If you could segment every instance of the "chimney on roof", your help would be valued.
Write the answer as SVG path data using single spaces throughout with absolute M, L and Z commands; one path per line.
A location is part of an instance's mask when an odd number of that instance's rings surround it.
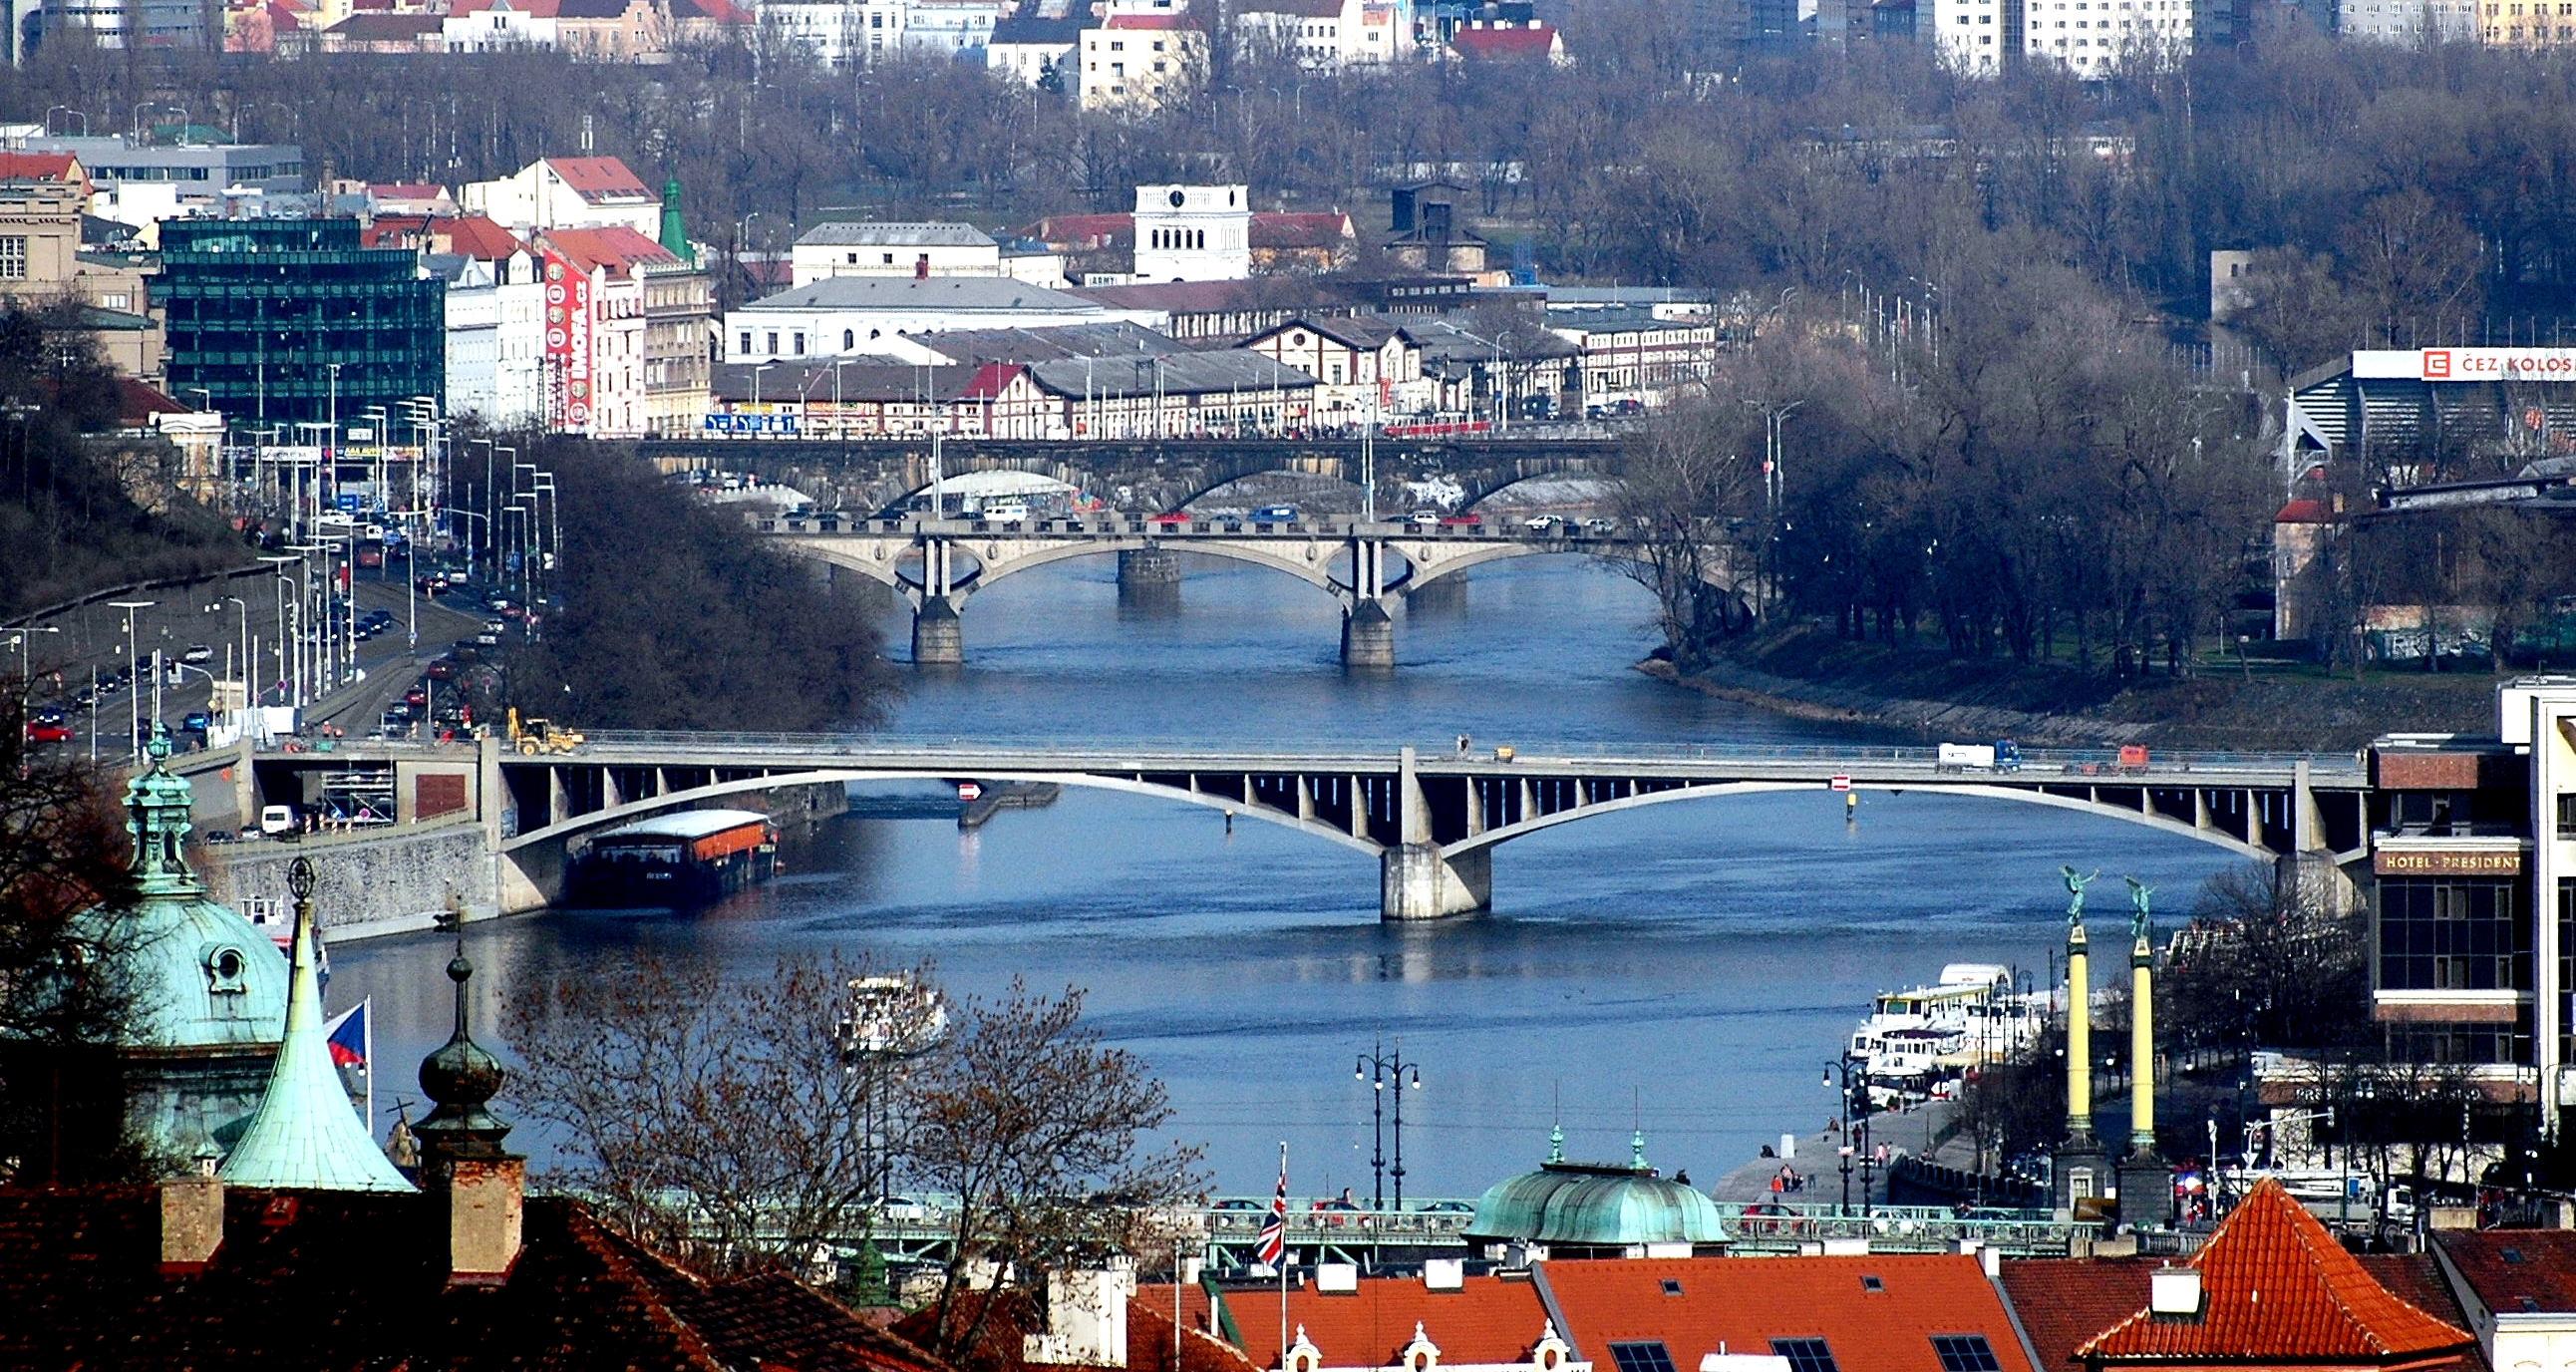
M 2165 1266 L 2151 1272 L 2150 1312 L 2153 1316 L 2173 1318 L 2197 1318 L 2202 1312 L 2203 1292 L 2201 1271 L 2197 1268 L 2188 1266 Z
M 1058 1271 L 1048 1273 L 1048 1333 L 1024 1338 L 1024 1362 L 1120 1368 L 1128 1367 L 1128 1307 L 1136 1285 L 1132 1261 L 1121 1258 L 1105 1269 Z
M 160 1270 L 164 1277 L 193 1276 L 203 1272 L 223 1243 L 225 1186 L 213 1168 L 213 1156 L 202 1158 L 199 1172 L 167 1181 L 159 1189 L 160 1217 Z

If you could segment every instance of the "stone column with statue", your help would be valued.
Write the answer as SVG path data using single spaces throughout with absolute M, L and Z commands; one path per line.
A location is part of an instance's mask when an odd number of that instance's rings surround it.
M 2172 1174 L 2157 1148 L 2154 1120 L 2156 1069 L 2153 1023 L 2153 953 L 2149 938 L 2152 889 L 2133 878 L 2125 878 L 2132 898 L 2132 927 L 2131 1124 L 2127 1152 L 2119 1164 L 2122 1224 L 2132 1228 L 2160 1228 L 2169 1225 L 2172 1213 Z
M 2069 865 L 2060 868 L 2069 897 L 2067 920 L 2067 1039 L 2065 1048 L 2067 1111 L 2066 1136 L 2053 1155 L 2054 1207 L 2060 1218 L 2071 1218 L 2080 1201 L 2101 1195 L 2100 1181 L 2105 1174 L 2104 1156 L 2091 1124 L 2091 1101 L 2088 944 L 2082 920 L 2084 890 L 2100 873 L 2079 874 Z

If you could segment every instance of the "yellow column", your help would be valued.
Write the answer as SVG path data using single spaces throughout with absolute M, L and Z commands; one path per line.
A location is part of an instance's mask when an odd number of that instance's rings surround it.
M 2070 924 L 2067 949 L 2068 969 L 2067 1089 L 2069 1134 L 2080 1139 L 2090 1135 L 2090 1114 L 2089 963 L 2086 934 L 2081 924 Z
M 2152 998 L 2152 953 L 2146 938 L 2140 935 L 2133 946 L 2132 1029 L 2131 1152 L 2139 1156 L 2153 1155 L 2155 1149 L 2154 1110 L 2155 1069 Z

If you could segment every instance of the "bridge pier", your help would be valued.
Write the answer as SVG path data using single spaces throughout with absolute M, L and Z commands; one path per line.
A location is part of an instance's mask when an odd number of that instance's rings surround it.
M 1371 596 L 1360 600 L 1344 614 L 1341 635 L 1341 660 L 1346 668 L 1391 669 L 1396 665 L 1394 624 L 1381 599 Z
M 1145 547 L 1121 550 L 1117 555 L 1119 588 L 1122 593 L 1176 587 L 1181 579 L 1176 553 L 1157 544 L 1150 544 Z
M 915 666 L 953 666 L 962 664 L 962 622 L 957 610 L 945 596 L 926 596 L 920 608 L 914 612 L 912 658 Z
M 1491 903 L 1491 848 L 1478 847 L 1456 855 L 1445 854 L 1436 843 L 1404 843 L 1386 849 L 1381 858 L 1381 919 L 1388 922 L 1410 922 L 1436 919 L 1488 909 Z

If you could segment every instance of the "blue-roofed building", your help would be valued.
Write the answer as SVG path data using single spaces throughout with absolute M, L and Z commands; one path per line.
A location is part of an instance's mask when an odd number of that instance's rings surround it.
M 1719 1251 L 1727 1237 L 1712 1199 L 1682 1181 L 1662 1177 L 1645 1160 L 1642 1133 L 1634 1138 L 1628 1165 L 1579 1163 L 1564 1160 L 1562 1129 L 1552 1131 L 1550 1157 L 1538 1170 L 1511 1177 L 1484 1192 L 1466 1234 L 1470 1244 L 1518 1245 L 1533 1257 L 1683 1257 Z

